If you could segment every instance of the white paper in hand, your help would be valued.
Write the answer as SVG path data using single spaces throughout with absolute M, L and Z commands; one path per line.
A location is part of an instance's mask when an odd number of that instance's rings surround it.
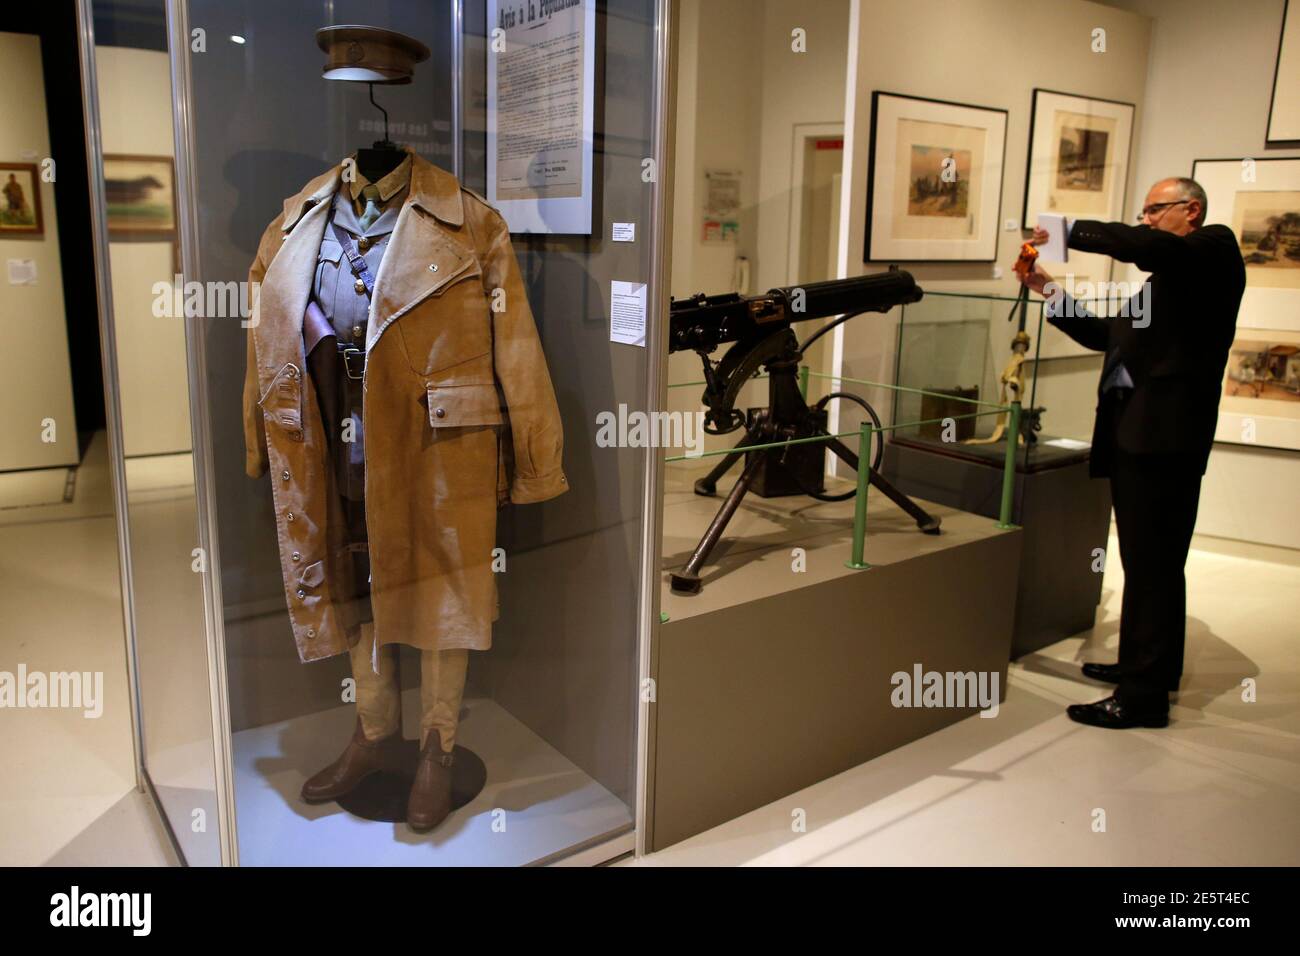
M 1040 259 L 1055 263 L 1063 263 L 1068 261 L 1068 250 L 1067 239 L 1070 222 L 1065 216 L 1047 213 L 1041 213 L 1038 218 L 1038 227 L 1047 231 L 1049 235 L 1048 241 L 1038 249 Z

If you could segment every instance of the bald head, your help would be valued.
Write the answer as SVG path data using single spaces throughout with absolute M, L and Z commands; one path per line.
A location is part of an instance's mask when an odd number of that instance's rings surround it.
M 1179 235 L 1185 235 L 1203 226 L 1207 209 L 1207 199 L 1204 189 L 1195 180 L 1184 177 L 1173 177 L 1161 180 L 1152 186 L 1145 199 L 1143 214 L 1143 222 L 1153 228 Z

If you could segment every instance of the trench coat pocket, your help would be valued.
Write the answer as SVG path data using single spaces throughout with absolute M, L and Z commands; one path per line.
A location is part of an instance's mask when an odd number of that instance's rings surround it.
M 396 313 L 395 326 L 412 370 L 421 375 L 430 375 L 486 353 L 491 349 L 489 306 L 481 282 L 481 267 L 471 255 L 461 260 L 451 258 L 444 262 L 429 264 L 438 267 L 439 278 L 413 298 Z M 427 270 L 423 274 L 432 278 L 434 274 Z
M 302 402 L 302 373 L 294 363 L 286 363 L 276 375 L 258 403 L 270 423 L 285 431 L 292 440 L 303 441 Z
M 497 390 L 495 384 L 473 384 L 469 385 L 429 385 L 427 389 L 428 411 L 430 425 L 435 428 L 500 425 L 504 420 Z

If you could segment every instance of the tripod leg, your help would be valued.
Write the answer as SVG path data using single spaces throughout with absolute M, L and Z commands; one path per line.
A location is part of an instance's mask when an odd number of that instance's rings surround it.
M 747 465 L 703 535 L 691 557 L 681 571 L 670 574 L 672 590 L 698 594 L 702 586 L 698 573 L 717 543 L 748 489 L 763 460 L 762 455 L 756 455 Z
M 747 431 L 730 453 L 723 457 L 719 463 L 705 476 L 695 481 L 694 486 L 694 491 L 696 495 L 710 497 L 716 493 L 716 484 L 743 456 L 745 446 L 756 443 L 753 431 Z
M 925 534 L 940 534 L 940 520 L 930 515 L 875 471 L 869 469 L 868 477 L 870 484 L 882 492 L 899 507 L 916 521 L 917 525 Z M 831 438 L 828 444 L 830 449 L 856 471 L 859 467 L 858 455 L 838 439 Z

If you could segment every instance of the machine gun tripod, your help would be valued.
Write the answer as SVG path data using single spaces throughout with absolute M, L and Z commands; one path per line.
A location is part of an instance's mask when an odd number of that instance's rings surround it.
M 828 432 L 826 406 L 833 398 L 857 402 L 879 429 L 880 419 L 866 401 L 847 392 L 832 392 L 809 407 L 798 384 L 798 369 L 805 351 L 817 338 L 844 321 L 869 311 L 885 312 L 899 303 L 917 301 L 922 295 L 909 274 L 892 269 L 889 273 L 773 290 L 763 296 L 698 296 L 671 305 L 670 352 L 690 348 L 702 356 L 706 383 L 704 396 L 706 433 L 723 434 L 745 427 L 744 436 L 722 460 L 693 486 L 697 495 L 714 496 L 718 481 L 744 457 L 744 468 L 684 567 L 670 576 L 673 590 L 697 594 L 703 585 L 699 574 L 746 494 L 752 491 L 764 497 L 805 494 L 822 501 L 848 500 L 856 491 L 833 495 L 825 493 L 824 452 L 828 449 L 856 471 L 862 465 L 869 469 L 868 481 L 915 520 L 922 532 L 938 535 L 941 523 L 877 473 L 884 447 L 879 441 L 871 463 L 860 463 L 858 454 Z M 761 369 L 768 374 L 769 406 L 742 413 L 734 408 L 740 388 Z M 800 345 L 790 325 L 793 321 L 840 315 Z M 723 342 L 735 342 L 716 366 L 708 356 Z M 802 439 L 815 439 L 771 449 L 760 446 Z

